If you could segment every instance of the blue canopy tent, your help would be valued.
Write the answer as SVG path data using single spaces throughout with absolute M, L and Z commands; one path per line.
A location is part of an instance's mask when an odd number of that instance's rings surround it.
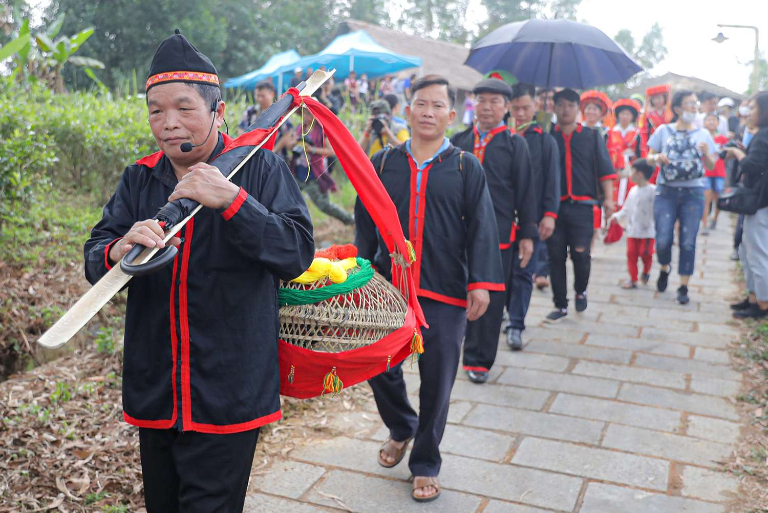
M 238 88 L 252 91 L 259 82 L 272 78 L 275 82 L 275 85 L 280 92 L 283 88 L 280 79 L 282 79 L 282 75 L 275 74 L 277 70 L 285 66 L 289 66 L 301 59 L 301 57 L 294 49 L 290 50 L 273 55 L 262 67 L 243 75 L 227 80 L 224 84 L 224 88 Z
M 317 69 L 322 66 L 328 69 L 336 69 L 335 77 L 341 79 L 347 78 L 350 71 L 354 71 L 359 75 L 365 73 L 371 78 L 393 73 L 405 69 L 422 67 L 422 58 L 412 56 L 402 55 L 385 48 L 379 44 L 363 29 L 338 36 L 324 49 L 316 54 L 304 57 L 279 69 L 275 70 L 274 74 L 281 76 L 283 83 L 288 84 L 296 68 L 310 68 Z

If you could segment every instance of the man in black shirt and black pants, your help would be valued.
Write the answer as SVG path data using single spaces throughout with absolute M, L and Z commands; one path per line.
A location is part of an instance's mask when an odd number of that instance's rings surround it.
M 515 256 L 512 271 L 508 279 L 508 293 L 507 306 L 509 314 L 509 323 L 506 328 L 508 345 L 513 350 L 521 350 L 523 346 L 522 333 L 525 329 L 525 319 L 529 307 L 533 286 L 533 277 L 546 240 L 551 236 L 555 228 L 560 202 L 560 160 L 557 145 L 553 137 L 542 129 L 535 119 L 536 110 L 534 86 L 518 82 L 513 87 L 511 106 L 514 130 L 519 135 L 524 138 L 529 150 L 532 167 L 533 194 L 537 207 L 536 221 L 539 228 L 534 240 L 534 250 L 530 263 L 523 267 L 519 258 Z
M 576 122 L 580 98 L 578 93 L 571 89 L 565 89 L 555 94 L 555 108 L 557 124 L 551 133 L 557 142 L 560 155 L 561 181 L 560 206 L 555 230 L 547 242 L 550 261 L 550 271 L 555 308 L 546 318 L 546 322 L 556 322 L 566 317 L 568 304 L 566 262 L 569 250 L 573 262 L 576 311 L 581 312 L 587 308 L 587 288 L 591 264 L 590 247 L 594 229 L 594 211 L 598 205 L 598 188 L 602 187 L 603 206 L 606 218 L 614 213 L 613 192 L 613 181 L 616 175 L 604 142 L 599 133 Z

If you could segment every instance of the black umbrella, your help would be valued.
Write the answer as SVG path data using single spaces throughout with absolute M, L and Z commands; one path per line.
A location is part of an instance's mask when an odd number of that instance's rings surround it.
M 557 86 L 584 89 L 596 86 L 625 82 L 631 76 L 643 70 L 619 45 L 597 28 L 569 20 L 534 20 L 510 23 L 495 30 L 473 45 L 465 64 L 485 74 L 493 70 L 504 70 L 515 76 L 519 81 L 539 86 Z

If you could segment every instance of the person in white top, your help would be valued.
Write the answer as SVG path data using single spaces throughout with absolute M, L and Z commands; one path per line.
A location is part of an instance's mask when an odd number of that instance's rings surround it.
M 648 182 L 655 169 L 642 159 L 638 159 L 632 163 L 632 173 L 630 178 L 636 186 L 631 189 L 622 209 L 610 216 L 622 224 L 626 223 L 627 245 L 627 263 L 630 279 L 621 286 L 625 289 L 636 289 L 638 278 L 638 258 L 642 259 L 643 264 L 642 283 L 647 284 L 649 280 L 654 251 L 655 227 L 653 205 L 656 187 Z

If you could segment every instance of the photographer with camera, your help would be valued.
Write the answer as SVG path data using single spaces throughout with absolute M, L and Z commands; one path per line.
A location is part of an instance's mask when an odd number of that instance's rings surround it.
M 750 126 L 759 128 L 757 132 L 748 142 L 746 151 L 737 147 L 729 146 L 724 149 L 728 158 L 734 158 L 738 161 L 740 171 L 744 177 L 744 187 L 752 192 L 753 214 L 744 215 L 743 236 L 740 253 L 749 295 L 742 302 L 731 305 L 735 318 L 764 318 L 768 316 L 768 92 L 760 92 L 750 100 L 748 122 Z
M 364 133 L 358 142 L 363 149 L 368 154 L 369 158 L 389 144 L 396 146 L 403 142 L 407 141 L 410 137 L 407 127 L 393 122 L 389 103 L 385 100 L 377 100 L 370 103 L 371 115 L 366 123 Z

